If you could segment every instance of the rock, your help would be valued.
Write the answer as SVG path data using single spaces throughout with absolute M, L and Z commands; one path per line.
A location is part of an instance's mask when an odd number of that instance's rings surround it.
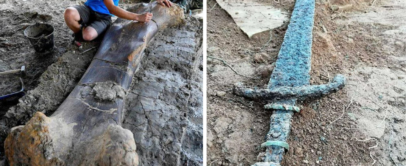
M 259 63 L 267 63 L 269 59 L 269 56 L 265 53 L 258 53 L 254 55 L 254 62 Z
M 220 49 L 219 47 L 212 46 L 207 49 L 207 53 L 212 54 L 216 51 Z
M 215 124 L 214 128 L 213 128 L 216 133 L 217 133 L 218 137 L 222 137 L 225 133 L 226 135 L 226 129 L 227 131 L 229 124 L 233 121 L 229 118 L 224 117 L 220 117 L 216 120 Z
M 32 11 L 28 11 L 24 13 L 24 16 L 30 19 L 32 19 L 36 17 L 37 17 L 38 13 L 39 12 Z
M 257 161 L 263 161 L 266 154 L 265 152 L 260 152 L 257 157 Z
M 295 148 L 295 155 L 297 155 L 299 157 L 303 157 L 304 155 L 303 154 L 303 150 L 300 148 Z
M 53 17 L 51 15 L 45 14 L 40 14 L 39 17 L 42 21 L 46 22 L 51 20 Z
M 207 145 L 208 147 L 212 147 L 213 145 L 214 136 L 213 135 L 211 130 L 208 130 L 207 135 Z
M 123 99 L 126 95 L 126 94 L 125 90 L 118 85 L 114 85 L 112 89 L 113 90 L 116 92 L 116 96 Z
M 217 91 L 216 94 L 217 96 L 221 97 L 226 95 L 226 92 L 222 91 Z
M 266 78 L 270 77 L 270 76 L 272 73 L 275 66 L 275 64 L 273 63 L 269 65 L 262 65 L 260 66 L 256 69 L 255 70 L 257 74 L 258 76 L 259 74 L 262 78 Z
M 213 64 L 213 59 L 211 58 L 207 58 L 206 62 L 208 63 L 206 64 Z
M 82 97 L 86 96 L 88 94 L 94 94 L 96 99 L 103 101 L 112 101 L 117 98 L 119 98 L 123 99 L 126 95 L 126 93 L 124 89 L 120 86 L 113 82 L 104 82 L 100 83 L 96 83 L 95 85 L 90 85 L 93 86 L 92 92 L 88 92 L 89 87 L 87 86 L 84 88 L 83 89 L 81 92 Z
M 303 160 L 302 162 L 306 164 L 310 163 L 309 162 L 308 160 Z
M 321 136 L 320 139 L 323 143 L 327 143 L 327 139 L 323 136 Z
M 399 50 L 402 50 L 404 47 L 404 43 L 400 41 L 395 41 L 395 48 Z
M 319 33 L 315 33 L 315 38 L 318 43 L 316 44 L 320 45 L 318 47 L 322 48 L 327 52 L 333 57 L 337 57 L 337 51 L 332 41 L 331 36 L 326 33 L 325 33 L 317 32 Z
M 101 82 L 103 83 L 98 83 L 93 87 L 93 91 L 95 91 L 95 98 L 99 100 L 106 101 L 113 101 L 116 97 L 116 91 L 112 89 L 113 85 L 114 85 L 113 82 Z
M 353 44 L 354 42 L 354 40 L 352 38 L 348 38 L 348 43 Z

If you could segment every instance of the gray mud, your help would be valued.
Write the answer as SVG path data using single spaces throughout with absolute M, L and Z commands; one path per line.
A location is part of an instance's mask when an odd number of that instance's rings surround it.
M 15 126 L 24 125 L 38 110 L 48 115 L 52 114 L 66 98 L 78 82 L 86 70 L 87 67 L 90 63 L 96 51 L 95 49 L 84 54 L 78 54 L 79 49 L 75 46 L 72 46 L 67 49 L 70 50 L 57 59 L 57 61 L 48 67 L 46 71 L 38 79 L 39 84 L 33 89 L 28 91 L 26 95 L 18 100 L 18 104 L 10 108 L 2 118 L 0 121 L 0 138 L 1 156 L 4 157 L 3 143 L 10 129 Z M 94 43 L 84 43 L 84 48 L 92 47 L 99 44 Z
M 200 48 L 202 43 L 202 22 L 189 17 L 186 26 L 180 29 L 174 28 L 170 28 L 156 36 L 154 40 L 146 51 L 146 56 L 141 64 L 143 65 L 133 79 L 133 85 L 126 99 L 127 106 L 126 107 L 127 113 L 123 123 L 123 127 L 129 129 L 133 132 L 137 147 L 137 152 L 140 158 L 141 165 L 202 165 L 203 159 L 203 127 L 202 120 L 203 116 L 202 71 L 202 54 L 198 54 Z
M 71 34 L 64 24 L 63 19 L 63 11 L 65 7 L 75 2 L 57 0 L 53 2 L 39 1 L 32 2 L 19 0 L 6 0 L 4 1 L 0 1 L 0 71 L 4 71 L 18 69 L 25 64 L 26 68 L 26 75 L 23 79 L 25 85 L 25 89 L 30 90 L 36 87 L 39 82 L 38 80 L 42 73 L 64 53 L 66 52 L 70 42 Z M 50 23 L 55 29 L 54 38 L 55 44 L 55 48 L 53 51 L 46 53 L 36 53 L 23 33 L 24 29 L 30 25 L 37 23 L 37 22 Z M 20 89 L 19 79 L 19 75 L 0 76 L 0 95 L 5 95 Z M 2 117 L 9 108 L 18 102 L 15 98 L 10 101 L 4 102 L 0 102 L 0 117 Z
M 69 86 L 73 77 L 64 75 L 67 65 L 72 65 L 71 70 L 78 70 L 73 67 L 77 63 L 81 64 L 83 59 L 79 59 L 74 62 L 68 58 L 74 58 L 70 55 L 65 55 L 64 59 L 60 57 L 70 49 L 71 34 L 67 28 L 63 21 L 63 12 L 65 7 L 76 2 L 58 0 L 50 2 L 40 1 L 5 0 L 0 2 L 0 71 L 5 71 L 19 69 L 25 64 L 26 70 L 26 75 L 22 78 L 28 94 L 19 101 L 18 98 L 13 98 L 6 101 L 0 101 L 0 160 L 4 159 L 4 154 L 3 143 L 10 127 L 25 123 L 31 116 L 33 112 L 40 110 L 44 112 L 53 111 L 71 90 L 74 85 Z M 36 53 L 23 33 L 25 28 L 38 22 L 49 23 L 55 28 L 54 36 L 55 46 L 53 50 L 46 53 Z M 9 94 L 20 90 L 20 74 L 13 74 L 5 76 L 0 76 L 0 95 Z M 46 73 L 48 74 L 43 74 L 53 62 L 55 67 Z M 90 62 L 91 57 L 86 60 Z M 70 74 L 77 74 L 75 71 Z M 81 75 L 74 76 L 80 78 Z M 32 90 L 37 87 L 38 86 L 37 90 Z M 52 80 L 51 77 L 57 78 Z M 56 79 L 60 80 L 58 83 Z M 9 109 L 10 111 L 6 114 Z

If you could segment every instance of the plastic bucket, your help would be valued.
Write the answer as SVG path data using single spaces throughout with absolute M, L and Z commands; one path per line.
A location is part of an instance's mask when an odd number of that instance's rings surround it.
M 24 30 L 24 34 L 29 40 L 31 44 L 37 52 L 44 52 L 50 50 L 52 50 L 54 46 L 54 36 L 53 34 L 54 30 L 53 26 L 48 24 L 37 23 L 28 27 Z

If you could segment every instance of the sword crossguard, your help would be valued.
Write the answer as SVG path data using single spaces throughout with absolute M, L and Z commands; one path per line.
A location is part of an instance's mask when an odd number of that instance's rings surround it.
M 252 99 L 272 100 L 279 99 L 293 99 L 304 100 L 308 98 L 314 98 L 323 96 L 337 91 L 341 89 L 345 86 L 345 82 L 346 80 L 344 76 L 339 74 L 333 80 L 333 81 L 327 84 L 319 85 L 310 85 L 298 87 L 281 87 L 270 89 L 257 89 L 245 88 L 241 82 L 234 84 L 234 93 L 237 95 Z

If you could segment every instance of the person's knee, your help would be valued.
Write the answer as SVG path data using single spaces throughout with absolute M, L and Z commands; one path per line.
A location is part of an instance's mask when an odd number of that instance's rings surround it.
M 82 33 L 83 35 L 83 39 L 86 41 L 91 41 L 97 37 L 98 36 L 97 32 L 93 29 L 90 29 L 89 27 L 85 29 L 84 29 Z
M 72 7 L 68 7 L 65 11 L 64 16 L 66 21 L 67 20 L 75 20 L 79 17 L 79 13 L 78 13 L 77 9 L 76 9 Z

